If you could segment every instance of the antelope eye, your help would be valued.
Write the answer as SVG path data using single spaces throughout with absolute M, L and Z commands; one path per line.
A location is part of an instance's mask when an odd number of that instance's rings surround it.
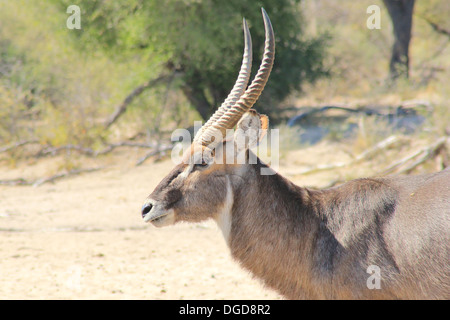
M 202 163 L 195 164 L 195 167 L 199 168 L 203 168 L 207 166 L 207 163 L 206 162 L 202 162 Z
M 193 160 L 196 167 L 206 167 L 211 164 L 214 160 L 211 156 L 202 154 L 198 154 L 194 156 Z
M 201 167 L 205 167 L 209 165 L 212 162 L 208 160 L 210 159 L 204 158 L 202 158 L 200 163 L 200 161 L 195 165 Z

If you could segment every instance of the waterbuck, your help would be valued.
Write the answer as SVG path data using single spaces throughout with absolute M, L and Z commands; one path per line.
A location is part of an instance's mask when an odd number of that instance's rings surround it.
M 450 235 L 450 170 L 418 176 L 370 178 L 354 180 L 326 190 L 311 190 L 297 186 L 277 173 L 261 174 L 263 169 L 272 170 L 249 149 L 256 145 L 268 127 L 268 118 L 251 109 L 265 86 L 273 65 L 275 50 L 274 36 L 270 20 L 263 8 L 266 39 L 262 62 L 255 78 L 247 89 L 251 66 L 252 49 L 250 33 L 244 19 L 245 46 L 242 66 L 236 83 L 227 99 L 198 132 L 183 159 L 159 184 L 146 200 L 141 213 L 144 220 L 158 227 L 171 225 L 180 221 L 197 222 L 213 218 L 221 228 L 233 258 L 270 288 L 274 289 L 288 299 L 450 299 L 449 239 Z M 233 136 L 226 136 L 226 130 L 237 127 Z

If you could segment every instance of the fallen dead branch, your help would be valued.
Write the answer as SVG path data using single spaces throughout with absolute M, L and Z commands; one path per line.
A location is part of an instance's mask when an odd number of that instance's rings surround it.
M 95 151 L 93 149 L 84 147 L 78 145 L 74 145 L 70 144 L 68 145 L 60 146 L 56 147 L 50 146 L 44 146 L 44 148 L 39 151 L 35 156 L 36 157 L 40 157 L 48 155 L 52 155 L 53 156 L 57 154 L 62 151 L 76 151 L 82 154 L 90 156 L 94 156 L 95 155 Z
M 7 152 L 23 146 L 30 144 L 36 144 L 40 142 L 37 140 L 25 140 L 27 141 L 22 141 L 11 144 L 0 148 L 0 153 Z
M 337 110 L 345 114 L 347 118 L 354 114 L 369 116 L 374 116 L 387 119 L 391 117 L 398 117 L 411 112 L 412 109 L 414 113 L 419 110 L 423 110 L 430 114 L 433 110 L 432 104 L 426 100 L 414 99 L 401 102 L 397 105 L 347 105 L 349 104 L 339 105 L 313 106 L 305 106 L 300 109 L 301 113 L 289 118 L 286 126 L 291 127 L 295 125 L 301 124 L 301 122 L 313 116 L 318 114 L 323 117 L 325 117 L 327 112 L 333 110 Z M 299 109 L 293 108 L 293 109 L 284 111 L 292 111 L 299 112 Z
M 37 158 L 49 156 L 55 156 L 62 152 L 76 152 L 82 155 L 95 158 L 96 157 L 105 155 L 121 147 L 148 149 L 151 150 L 148 152 L 136 162 L 136 167 L 142 164 L 151 157 L 156 157 L 159 159 L 165 156 L 173 147 L 173 143 L 166 143 L 156 142 L 146 143 L 131 141 L 124 141 L 120 142 L 107 144 L 102 150 L 95 150 L 91 148 L 70 144 L 56 147 L 49 145 L 43 145 L 39 151 L 23 156 L 23 158 Z M 76 169 L 56 174 L 49 177 L 46 177 L 34 180 L 29 180 L 22 178 L 4 180 L 0 180 L 0 185 L 17 186 L 26 186 L 28 185 L 39 186 L 43 184 L 67 177 L 83 173 L 96 171 L 102 169 L 101 168 Z M 26 145 L 35 143 L 39 144 L 39 140 L 29 140 L 8 145 L 0 148 L 0 153 L 9 151 Z
M 381 176 L 394 173 L 395 174 L 408 174 L 417 167 L 428 160 L 437 156 L 450 145 L 450 137 L 445 136 L 438 139 L 431 145 L 424 147 L 393 163 L 376 175 Z M 359 155 L 355 160 L 360 160 L 367 157 L 367 155 L 391 144 L 391 136 L 389 138 L 381 142 L 374 147 Z M 346 182 L 347 180 L 341 178 L 337 178 L 321 188 L 330 188 Z M 334 165 L 317 166 L 321 170 L 339 168 L 345 166 L 342 164 L 349 164 L 354 163 L 354 161 L 346 163 L 338 163 Z M 319 170 L 308 172 L 310 171 L 306 171 L 308 174 Z M 416 160 L 411 163 L 409 162 L 412 160 Z
M 64 172 L 58 173 L 48 177 L 41 178 L 34 180 L 27 180 L 23 178 L 20 178 L 8 180 L 0 180 L 0 185 L 17 186 L 32 186 L 37 187 L 41 185 L 46 183 L 53 182 L 60 179 L 85 173 L 99 171 L 105 167 L 95 167 L 93 168 L 79 169 L 75 169 Z
M 443 136 L 435 141 L 434 143 L 410 154 L 407 156 L 393 163 L 386 168 L 378 174 L 385 175 L 391 173 L 395 171 L 396 174 L 405 174 L 409 173 L 418 166 L 434 156 L 439 154 L 442 149 L 450 142 L 450 138 Z M 409 161 L 416 159 L 413 163 L 409 163 Z M 405 166 L 402 168 L 400 167 Z
M 18 178 L 16 179 L 4 180 L 0 180 L 0 185 L 15 186 L 26 185 L 30 185 L 32 184 L 28 181 L 22 178 Z
M 53 182 L 56 180 L 66 177 L 77 175 L 84 173 L 93 172 L 101 170 L 104 167 L 93 167 L 95 168 L 79 169 L 75 169 L 65 172 L 56 174 L 49 177 L 45 178 L 38 179 L 31 184 L 36 187 L 49 182 Z
M 61 152 L 68 152 L 75 151 L 80 154 L 90 157 L 95 157 L 108 154 L 109 153 L 120 147 L 127 147 L 147 149 L 157 149 L 159 145 L 158 143 L 141 143 L 137 142 L 123 141 L 123 142 L 107 144 L 102 150 L 94 150 L 94 149 L 72 144 L 60 146 L 55 147 L 47 145 L 43 146 L 44 147 L 32 156 L 36 158 L 48 156 L 54 156 Z
M 387 148 L 401 139 L 397 136 L 389 136 L 389 137 L 363 152 L 350 161 L 344 162 L 337 162 L 335 163 L 319 165 L 294 173 L 300 175 L 305 175 L 315 173 L 321 171 L 331 170 L 346 167 L 354 164 L 368 158 L 378 152 L 382 150 Z
M 391 164 L 382 171 L 377 174 L 380 175 L 386 175 L 394 172 L 397 174 L 408 174 L 418 166 L 433 157 L 438 155 L 442 149 L 448 144 L 450 144 L 450 137 L 443 136 L 437 140 L 432 144 L 412 153 L 405 157 Z M 315 173 L 321 171 L 332 170 L 347 167 L 368 158 L 374 154 L 386 148 L 400 140 L 397 136 L 391 136 L 380 142 L 373 147 L 356 156 L 355 158 L 347 162 L 339 162 L 328 164 L 319 165 L 294 173 L 296 175 L 305 175 Z M 409 161 L 416 159 L 413 163 L 409 163 Z
M 167 151 L 171 150 L 174 147 L 171 145 L 169 146 L 164 146 L 160 147 L 155 150 L 151 151 L 142 157 L 136 162 L 136 166 L 138 166 L 142 164 L 148 159 L 151 157 L 158 155 L 160 157 L 164 157 L 162 156 L 166 155 Z
M 136 142 L 124 141 L 125 142 L 114 143 L 110 144 L 102 150 L 94 153 L 94 156 L 103 155 L 113 151 L 117 148 L 122 147 L 130 147 L 148 149 L 154 149 L 158 147 L 158 143 L 140 143 Z
M 136 166 L 140 165 L 150 158 L 156 156 L 160 158 L 166 155 L 168 151 L 173 148 L 173 144 L 149 143 L 144 143 L 128 141 L 123 141 L 121 142 L 108 144 L 104 149 L 98 151 L 77 145 L 67 145 L 55 147 L 47 145 L 44 145 L 42 149 L 32 156 L 36 158 L 47 156 L 54 156 L 61 152 L 68 152 L 75 151 L 81 154 L 91 157 L 96 157 L 101 155 L 105 155 L 120 147 L 126 147 L 148 149 L 152 149 L 137 161 Z M 101 170 L 104 167 L 93 167 L 95 168 L 79 169 L 75 169 L 58 173 L 48 177 L 41 178 L 34 180 L 29 180 L 22 178 L 0 180 L 0 185 L 15 186 L 29 186 L 31 185 L 36 187 L 46 183 L 53 182 L 60 179 L 80 174 Z M 0 153 L 4 152 L 26 145 L 26 144 L 39 143 L 37 140 L 30 140 L 13 144 L 0 148 Z

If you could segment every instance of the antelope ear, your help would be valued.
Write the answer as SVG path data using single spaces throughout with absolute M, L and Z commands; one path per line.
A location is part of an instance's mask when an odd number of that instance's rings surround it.
M 267 134 L 267 132 L 269 125 L 269 120 L 268 116 L 264 115 L 260 115 L 261 128 L 260 131 L 259 137 L 259 141 L 261 141 L 263 137 Z
M 237 125 L 237 129 L 234 135 L 234 139 L 238 152 L 251 148 L 255 147 L 262 139 L 267 132 L 268 126 L 268 117 L 265 115 L 261 115 L 251 108 L 250 110 L 245 113 L 240 120 Z

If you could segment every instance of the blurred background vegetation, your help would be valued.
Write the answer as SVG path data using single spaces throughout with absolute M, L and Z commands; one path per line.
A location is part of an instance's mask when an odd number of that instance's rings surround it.
M 176 128 L 192 126 L 195 120 L 205 120 L 221 103 L 233 85 L 241 62 L 243 48 L 242 17 L 248 21 L 252 35 L 254 52 L 254 72 L 258 68 L 263 47 L 264 31 L 260 8 L 264 6 L 272 21 L 276 36 L 276 62 L 266 89 L 255 108 L 271 117 L 272 125 L 285 129 L 287 121 L 306 107 L 316 108 L 327 105 L 346 106 L 356 109 L 368 106 L 402 106 L 405 101 L 417 100 L 434 111 L 425 113 L 427 129 L 414 134 L 428 135 L 430 141 L 449 134 L 450 58 L 450 2 L 446 0 L 372 0 L 368 1 L 332 0 L 301 1 L 297 0 L 246 1 L 188 0 L 118 0 L 114 1 L 92 0 L 2 0 L 0 6 L 0 161 L 7 165 L 64 152 L 71 158 L 78 155 L 98 156 L 121 146 L 159 148 L 163 141 L 170 141 L 170 133 Z M 390 2 L 412 4 L 412 27 L 406 61 L 401 56 L 398 63 L 407 65 L 407 73 L 395 71 L 392 66 L 397 20 L 387 9 Z M 392 133 L 372 120 L 359 117 L 357 123 L 361 131 L 354 137 L 362 150 L 382 140 Z M 81 29 L 68 29 L 65 23 L 71 14 L 66 11 L 71 4 L 81 8 Z M 370 15 L 366 10 L 372 4 L 380 7 L 380 29 L 369 29 L 366 24 Z M 336 130 L 328 130 L 329 137 L 339 139 L 347 137 Z M 297 136 L 299 131 L 290 127 L 284 133 Z M 65 161 L 65 167 L 74 166 L 73 162 Z

